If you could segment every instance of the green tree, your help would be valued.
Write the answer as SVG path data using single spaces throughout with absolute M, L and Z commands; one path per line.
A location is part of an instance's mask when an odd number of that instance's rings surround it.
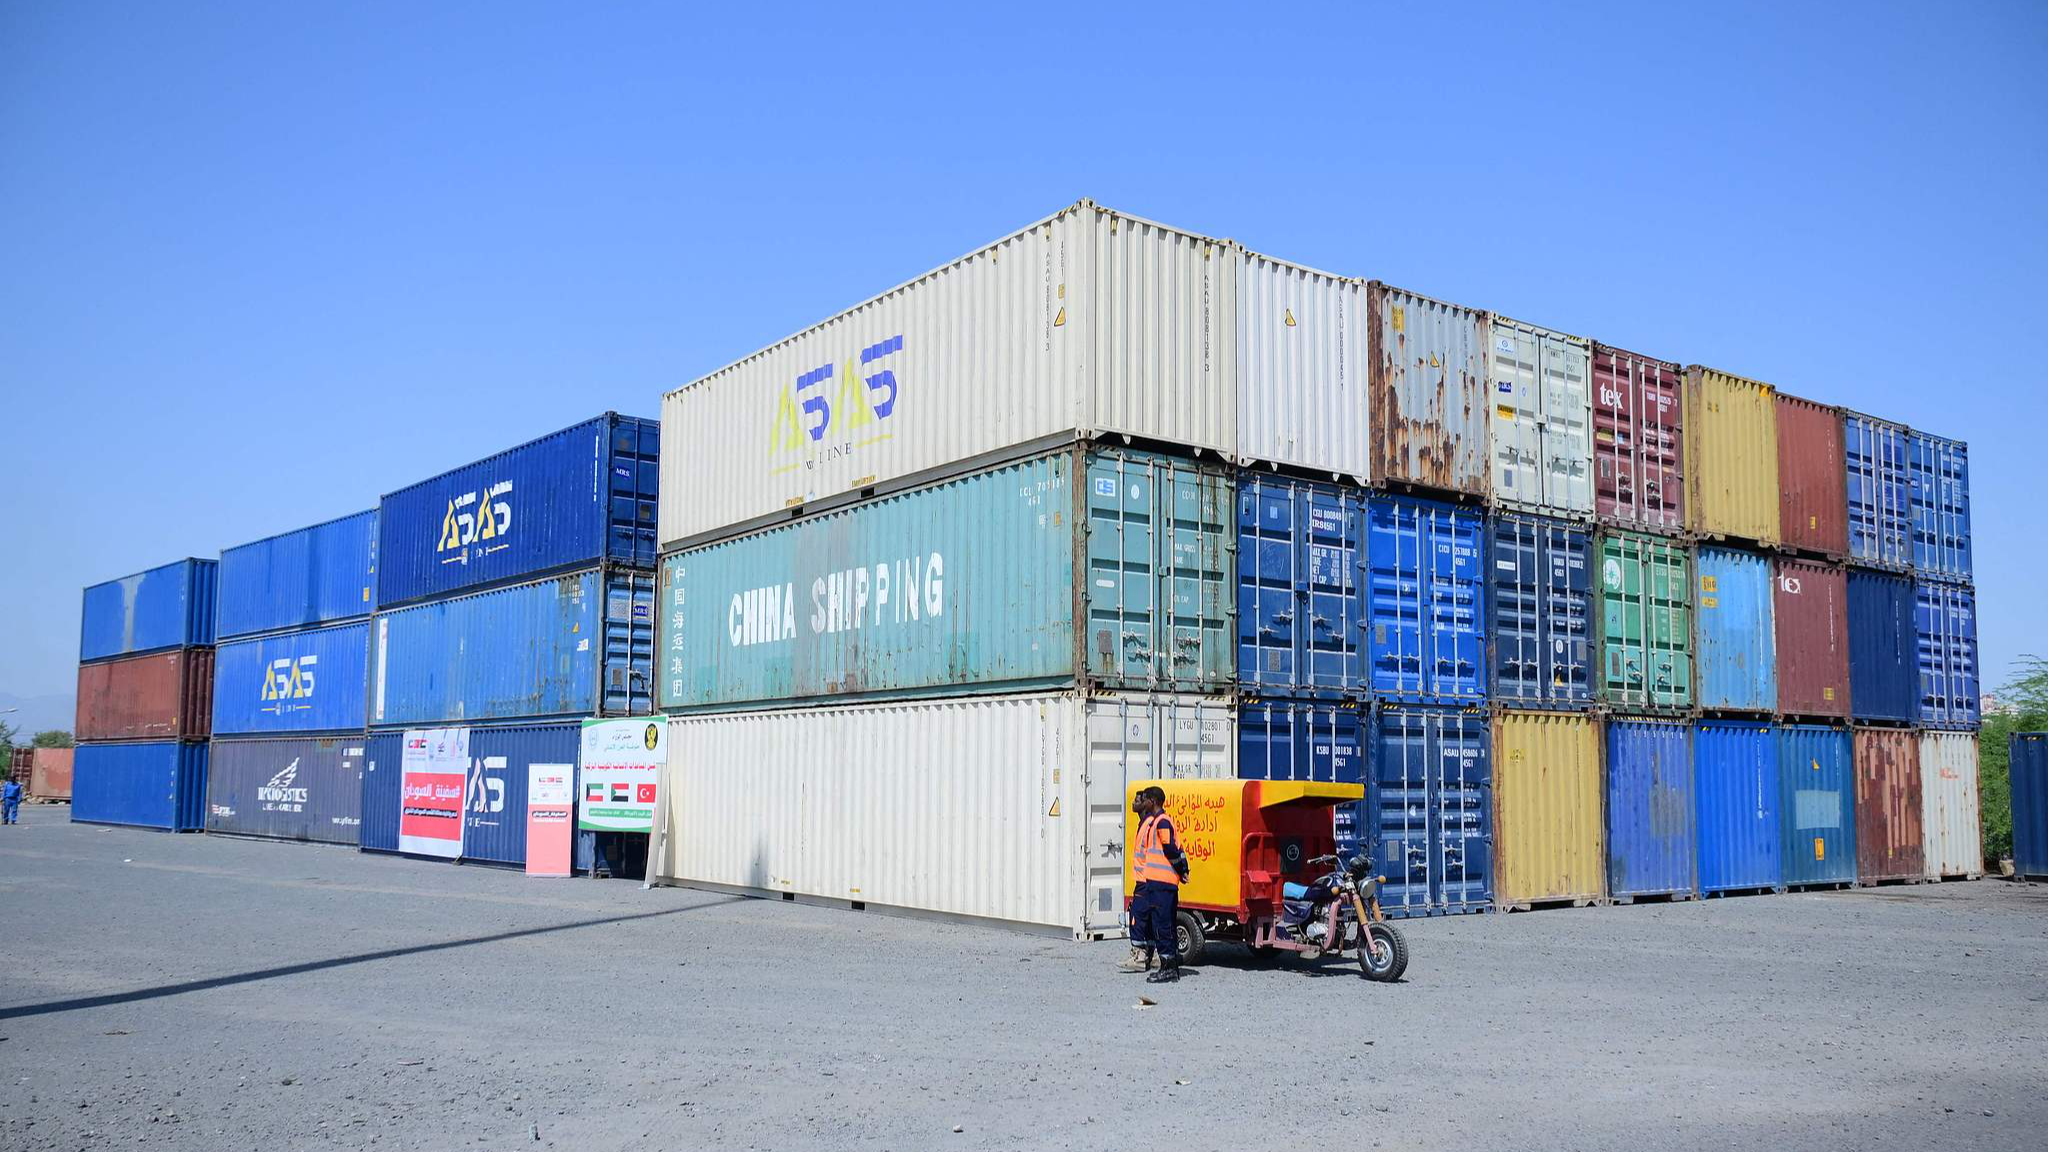
M 1980 816 L 1983 838 L 1983 849 L 1988 860 L 1995 861 L 2012 855 L 2012 816 L 2010 803 L 2009 740 L 2013 732 L 2048 730 L 2048 659 L 2031 656 L 2021 658 L 2019 674 L 1998 690 L 2001 712 L 1985 717 L 1980 735 Z
M 11 754 L 17 738 L 17 730 L 14 725 L 0 718 L 0 780 L 4 780 L 8 768 L 11 762 Z
M 70 731 L 60 730 L 44 730 L 36 733 L 32 739 L 32 746 L 36 748 L 70 748 L 75 746 L 75 741 Z

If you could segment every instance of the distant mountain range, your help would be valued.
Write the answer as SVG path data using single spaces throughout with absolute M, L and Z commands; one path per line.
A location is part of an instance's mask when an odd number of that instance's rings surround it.
M 76 711 L 74 694 L 60 694 L 26 697 L 0 692 L 0 720 L 10 724 L 19 732 L 19 738 L 24 743 L 37 732 L 54 729 L 68 731 L 73 727 Z M 7 713 L 5 709 L 17 709 L 12 713 Z

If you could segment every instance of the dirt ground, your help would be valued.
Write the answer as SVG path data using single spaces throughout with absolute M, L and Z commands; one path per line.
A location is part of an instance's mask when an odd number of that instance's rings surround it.
M 1347 966 L 1258 968 L 1227 953 L 1137 1008 L 1143 980 L 1111 971 L 1123 947 L 620 882 L 556 880 L 315 847 L 71 826 L 63 807 L 30 806 L 0 841 L 0 1149 L 1222 1148 L 1327 1141 L 1344 1148 L 1911 1148 L 2040 1149 L 2048 1118 L 2048 887 L 1986 882 L 1409 922 L 1413 962 L 1405 983 L 1375 986 Z

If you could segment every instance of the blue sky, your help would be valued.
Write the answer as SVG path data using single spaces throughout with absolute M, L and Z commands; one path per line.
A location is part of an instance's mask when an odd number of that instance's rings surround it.
M 1711 364 L 1971 441 L 1984 668 L 1994 684 L 2019 652 L 2048 653 L 2040 505 L 2044 416 L 2034 349 L 2048 306 L 2048 8 L 2038 4 L 1456 5 L 798 7 L 645 5 L 138 5 L 0 4 L 0 397 L 6 416 L 0 694 L 67 693 L 73 684 L 81 585 L 371 506 L 380 492 L 606 409 L 655 416 L 661 392 L 1081 197 L 1336 271 L 1375 277 L 1680 361 Z

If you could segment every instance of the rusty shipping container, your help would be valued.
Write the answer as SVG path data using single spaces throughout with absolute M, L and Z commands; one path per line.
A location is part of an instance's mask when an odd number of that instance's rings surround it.
M 1599 725 L 1584 714 L 1503 711 L 1494 718 L 1496 902 L 1503 910 L 1560 900 L 1581 904 L 1604 897 L 1606 877 L 1603 768 Z
M 1850 706 L 1846 576 L 1843 568 L 1782 558 L 1774 562 L 1773 622 L 1778 665 L 1778 713 L 1788 716 L 1848 718 Z
M 1688 527 L 1703 536 L 1777 544 L 1780 511 L 1775 391 L 1771 385 L 1695 365 L 1687 368 L 1684 404 L 1685 477 Z
M 1854 731 L 1855 803 L 1858 882 L 1865 884 L 1921 878 L 1925 871 L 1922 786 L 1918 734 L 1902 728 L 1859 728 Z
M 1785 545 L 1834 557 L 1845 556 L 1848 550 L 1847 504 L 1843 414 L 1839 408 L 1780 393 L 1776 397 L 1777 451 L 1780 497 L 1779 539 Z
M 73 748 L 38 748 L 33 750 L 28 791 L 31 797 L 46 800 L 69 800 L 71 796 L 74 752 Z
M 1485 313 L 1410 293 L 1375 281 L 1368 288 L 1368 330 L 1370 341 L 1370 472 L 1377 481 L 1479 497 L 1487 493 L 1490 449 L 1485 355 L 1488 319 Z
M 189 648 L 80 666 L 74 736 L 82 742 L 142 741 L 203 741 L 210 735 L 214 650 L 210 648 Z
M 1678 364 L 1650 358 L 1600 343 L 1593 344 L 1593 446 L 1596 515 L 1609 524 L 1673 533 L 1684 528 L 1683 419 L 1683 372 Z

